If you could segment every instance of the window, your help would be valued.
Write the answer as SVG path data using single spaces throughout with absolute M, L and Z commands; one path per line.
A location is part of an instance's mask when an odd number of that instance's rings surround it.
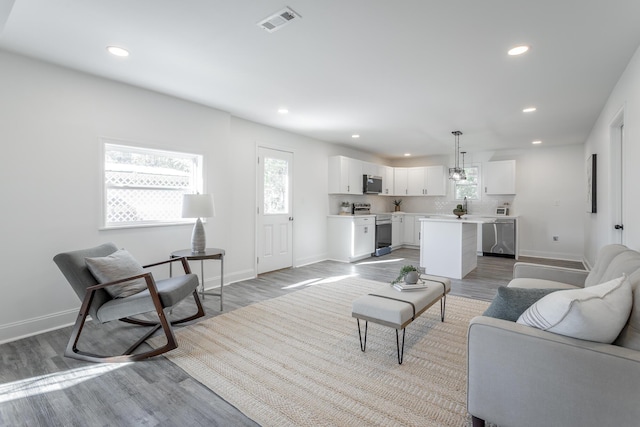
M 103 219 L 105 228 L 186 222 L 181 217 L 183 194 L 194 193 L 202 190 L 202 167 L 203 159 L 201 155 L 151 149 L 109 143 L 104 142 L 104 190 Z
M 462 181 L 454 181 L 454 196 L 456 200 L 463 200 L 466 196 L 468 200 L 480 200 L 479 166 L 472 166 L 464 168 L 467 179 Z
M 288 186 L 289 182 L 289 162 L 283 159 L 264 157 L 264 214 L 288 214 L 289 206 L 289 190 Z

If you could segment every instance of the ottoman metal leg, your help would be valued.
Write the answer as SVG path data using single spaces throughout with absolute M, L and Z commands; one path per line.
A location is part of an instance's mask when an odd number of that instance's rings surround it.
M 404 348 L 405 340 L 405 336 L 406 328 L 402 328 L 402 347 L 400 346 L 399 339 L 398 329 L 396 329 L 396 339 L 397 347 L 398 363 L 402 365 L 403 359 Z
M 362 352 L 365 352 L 366 348 L 366 343 L 368 327 L 368 321 L 365 321 L 365 324 L 364 341 L 361 332 L 360 323 L 360 319 L 355 319 L 357 320 L 359 337 L 360 341 L 360 347 Z

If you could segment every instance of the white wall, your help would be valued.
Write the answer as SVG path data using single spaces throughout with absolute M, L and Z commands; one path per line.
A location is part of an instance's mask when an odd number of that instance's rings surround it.
M 584 159 L 594 153 L 598 154 L 598 173 L 597 177 L 598 199 L 598 214 L 585 214 L 585 255 L 588 262 L 592 264 L 599 249 L 606 244 L 616 242 L 613 227 L 615 222 L 612 214 L 611 201 L 612 188 L 611 179 L 612 168 L 610 151 L 612 122 L 622 110 L 623 111 L 625 140 L 623 161 L 624 237 L 623 243 L 635 250 L 640 250 L 640 221 L 635 220 L 640 209 L 640 192 L 637 186 L 637 171 L 640 158 L 640 47 L 634 55 L 609 97 L 585 144 Z
M 296 265 L 323 259 L 326 255 L 325 233 L 327 208 L 327 156 L 337 150 L 333 145 L 237 119 L 224 112 L 149 91 L 91 76 L 12 54 L 0 52 L 0 133 L 3 149 L 3 165 L 0 169 L 0 186 L 3 203 L 0 231 L 3 245 L 0 250 L 4 292 L 0 302 L 0 342 L 67 324 L 74 320 L 80 302 L 51 259 L 58 252 L 88 247 L 110 240 L 127 249 L 142 263 L 166 259 L 171 251 L 189 247 L 192 226 L 186 225 L 100 231 L 100 135 L 154 147 L 201 153 L 205 156 L 205 189 L 214 193 L 217 214 L 205 224 L 208 246 L 226 248 L 225 282 L 255 277 L 255 166 L 256 142 L 291 147 L 295 155 L 294 202 L 295 227 L 294 261 Z M 206 286 L 216 285 L 219 279 L 219 263 L 205 263 Z

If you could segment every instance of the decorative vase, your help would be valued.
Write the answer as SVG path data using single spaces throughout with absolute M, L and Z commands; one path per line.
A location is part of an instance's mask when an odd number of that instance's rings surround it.
M 464 215 L 466 214 L 466 210 L 454 209 L 453 212 L 458 218 L 459 219 Z
M 405 276 L 405 283 L 410 284 L 415 284 L 417 283 L 419 279 L 419 275 L 417 271 L 409 271 Z

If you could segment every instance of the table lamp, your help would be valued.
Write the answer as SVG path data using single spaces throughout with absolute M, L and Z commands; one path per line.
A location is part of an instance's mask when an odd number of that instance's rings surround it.
M 211 217 L 215 216 L 215 211 L 213 197 L 211 194 L 186 194 L 183 196 L 182 217 L 185 218 L 197 218 L 192 234 L 191 245 L 192 253 L 205 253 L 206 241 L 205 231 L 202 223 L 201 218 Z

